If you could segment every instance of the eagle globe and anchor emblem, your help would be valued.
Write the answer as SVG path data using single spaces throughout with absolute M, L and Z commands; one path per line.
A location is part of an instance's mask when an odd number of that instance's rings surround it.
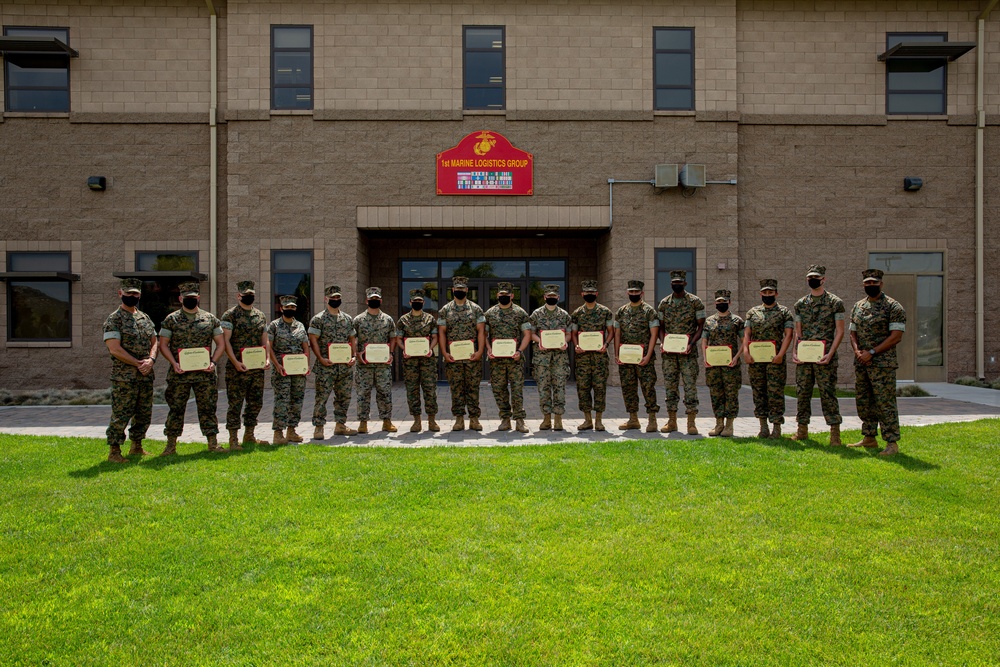
M 482 156 L 488 153 L 496 144 L 496 138 L 488 131 L 483 131 L 475 138 L 479 140 L 474 146 L 473 149 L 476 155 Z

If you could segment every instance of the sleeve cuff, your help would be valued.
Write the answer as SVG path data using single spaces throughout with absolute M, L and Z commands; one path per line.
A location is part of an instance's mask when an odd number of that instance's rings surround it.
M 851 331 L 856 331 L 856 327 L 854 323 L 852 321 L 849 325 L 848 330 Z
M 321 330 L 314 327 L 309 327 L 307 331 L 308 334 L 312 335 L 316 335 L 318 336 L 322 334 Z
M 231 330 L 233 330 L 233 325 L 231 322 L 227 321 L 222 321 L 221 324 L 222 329 Z
M 213 330 L 213 336 L 223 335 L 223 329 L 221 326 L 214 329 Z
M 170 339 L 172 336 L 172 331 L 168 329 L 162 328 L 161 329 L 158 335 L 163 338 Z
M 484 323 L 486 321 L 484 316 L 481 316 L 477 318 L 476 322 L 477 324 Z
M 696 319 L 705 319 L 706 317 L 706 311 L 704 310 L 698 310 L 700 311 L 696 311 L 695 315 Z
M 905 331 L 905 323 L 899 322 L 889 322 L 889 331 Z
M 103 340 L 106 341 L 112 339 L 121 339 L 121 334 L 116 331 L 109 331 L 104 333 Z
M 447 324 L 446 320 L 440 317 L 437 321 L 437 325 L 440 326 L 446 326 Z
M 520 327 L 522 331 L 528 331 L 532 330 L 532 326 L 529 322 L 525 322 Z
M 845 313 L 841 312 L 834 314 L 834 320 L 837 321 L 841 321 L 845 320 Z

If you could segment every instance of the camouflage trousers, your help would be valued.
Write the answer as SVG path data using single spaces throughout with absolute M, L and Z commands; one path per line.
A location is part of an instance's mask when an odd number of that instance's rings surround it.
M 359 421 L 368 421 L 370 415 L 371 395 L 373 388 L 375 392 L 378 416 L 382 420 L 391 419 L 392 413 L 392 372 L 389 364 L 367 365 L 362 364 L 355 367 L 355 379 L 358 417 Z
M 679 400 L 679 385 L 683 382 L 684 394 L 684 403 L 687 413 L 697 413 L 699 405 L 697 382 L 700 367 L 698 353 L 695 351 L 687 355 L 668 353 L 660 354 L 665 386 L 665 405 L 668 412 L 677 412 Z
M 835 356 L 829 364 L 804 363 L 796 365 L 797 423 L 802 424 L 809 424 L 811 416 L 811 406 L 812 392 L 814 384 L 819 388 L 822 409 L 827 425 L 838 425 L 842 423 L 842 417 L 839 408 L 839 402 L 836 396 L 836 386 L 838 371 L 838 361 Z
M 226 430 L 239 430 L 242 410 L 243 426 L 253 429 L 258 423 L 258 417 L 263 405 L 263 395 L 265 378 L 263 369 L 251 370 L 242 373 L 238 371 L 229 363 L 226 367 L 225 379 L 228 405 L 226 423 Z
M 629 414 L 638 412 L 638 392 L 640 385 L 645 401 L 645 406 L 647 414 L 655 414 L 659 410 L 656 393 L 656 372 L 655 355 L 646 366 L 640 366 L 636 364 L 622 364 L 618 366 L 621 388 L 626 410 Z
M 421 415 L 421 391 L 423 395 L 424 407 L 428 416 L 435 416 L 438 410 L 437 397 L 437 359 L 433 357 L 426 358 L 411 358 L 403 360 L 403 373 L 409 411 L 412 416 L 416 417 Z
M 785 399 L 784 392 L 787 375 L 787 364 L 783 362 L 779 364 L 769 363 L 754 363 L 748 364 L 748 376 L 753 393 L 754 409 L 754 414 L 758 419 L 767 418 L 771 423 L 784 424 Z
M 883 439 L 887 442 L 897 442 L 900 438 L 900 432 L 896 393 L 896 369 L 855 364 L 856 384 L 856 402 L 858 414 L 862 421 L 862 435 L 876 437 L 880 423 Z
M 194 393 L 201 432 L 206 436 L 218 435 L 218 419 L 216 414 L 218 397 L 217 374 L 198 372 L 190 375 L 197 375 L 197 379 L 180 379 L 181 376 L 168 377 L 165 393 L 165 399 L 169 409 L 163 433 L 168 437 L 176 437 L 182 435 L 187 402 L 192 392 Z
M 466 409 L 469 416 L 478 418 L 481 414 L 479 395 L 480 383 L 482 379 L 482 359 L 474 361 L 460 361 L 446 364 L 446 375 L 449 383 L 452 396 L 452 412 L 455 417 L 464 416 Z
M 535 362 L 533 368 L 533 374 L 536 381 L 539 394 L 540 407 L 543 414 L 554 414 L 561 415 L 565 413 L 566 401 L 566 385 L 569 374 L 568 352 L 545 352 L 535 355 Z
M 274 392 L 274 400 L 272 429 L 279 430 L 297 427 L 300 421 L 306 385 L 306 375 L 294 375 L 284 376 L 273 370 L 271 376 L 271 385 Z
M 606 408 L 606 401 L 607 383 L 609 375 L 609 361 L 607 353 L 591 352 L 585 352 L 576 356 L 575 366 L 579 409 L 584 412 L 594 411 L 599 412 L 604 412 Z
M 712 367 L 706 369 L 706 383 L 709 387 L 713 412 L 715 418 L 737 418 L 739 410 L 739 391 L 742 379 L 740 366 L 732 367 Z
M 140 441 L 144 438 L 150 424 L 153 399 L 153 373 L 146 376 L 141 376 L 131 380 L 112 382 L 112 416 L 106 432 L 108 446 L 121 446 L 125 440 L 125 429 L 131 420 L 129 432 L 129 440 Z
M 526 412 L 523 405 L 524 372 L 522 360 L 506 359 L 491 359 L 490 366 L 490 380 L 492 389 L 499 411 L 500 419 L 526 419 Z
M 322 427 L 327 423 L 327 401 L 333 393 L 334 420 L 338 423 L 346 423 L 351 396 L 353 381 L 353 369 L 345 364 L 336 364 L 327 368 L 318 363 L 314 366 L 315 382 L 315 398 L 312 422 L 313 426 Z

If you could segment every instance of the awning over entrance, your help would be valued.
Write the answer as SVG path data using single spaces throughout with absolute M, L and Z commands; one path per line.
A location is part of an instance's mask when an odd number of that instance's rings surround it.
M 605 206 L 387 206 L 383 207 L 357 207 L 357 225 L 359 229 L 372 230 L 436 230 L 440 231 L 455 230 L 497 231 L 592 230 L 608 229 L 609 209 Z

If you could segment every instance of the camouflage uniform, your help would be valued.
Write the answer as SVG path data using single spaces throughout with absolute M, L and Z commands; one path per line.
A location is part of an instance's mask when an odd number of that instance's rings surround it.
M 604 413 L 606 406 L 606 393 L 609 374 L 608 352 L 589 351 L 576 354 L 575 365 L 579 409 L 583 412 L 594 411 Z M 607 328 L 615 326 L 613 313 L 609 308 L 595 302 L 594 308 L 589 308 L 585 305 L 579 307 L 571 315 L 571 330 L 579 332 L 603 332 L 607 340 Z
M 704 302 L 697 296 L 685 291 L 681 296 L 669 295 L 660 301 L 657 308 L 657 315 L 660 322 L 661 334 L 687 334 L 691 348 L 690 354 L 661 353 L 661 362 L 665 387 L 665 405 L 668 412 L 677 412 L 679 399 L 679 384 L 683 382 L 684 392 L 684 403 L 687 413 L 697 413 L 699 405 L 697 382 L 699 371 L 699 360 L 696 336 L 699 328 L 698 320 L 706 317 Z
M 409 411 L 412 416 L 419 417 L 421 413 L 421 390 L 426 413 L 430 418 L 438 413 L 437 394 L 437 359 L 432 353 L 431 357 L 414 357 L 403 359 L 403 371 Z M 424 311 L 411 311 L 401 316 L 397 323 L 397 335 L 403 339 L 410 337 L 424 337 L 431 339 L 436 333 L 437 322 L 434 316 Z
M 537 383 L 542 414 L 552 414 L 561 415 L 565 413 L 566 399 L 565 393 L 569 372 L 568 344 L 567 350 L 551 349 L 543 350 L 537 342 L 533 345 L 533 373 Z M 530 317 L 532 329 L 540 336 L 542 331 L 559 329 L 568 331 L 572 323 L 569 313 L 557 305 L 550 310 L 545 304 L 535 310 Z
M 783 424 L 785 407 L 784 389 L 787 376 L 787 356 L 780 364 L 770 363 L 748 363 L 748 375 L 753 393 L 754 413 L 758 419 L 766 418 L 772 423 Z M 751 342 L 770 341 L 774 343 L 776 352 L 780 351 L 785 332 L 793 327 L 793 316 L 789 308 L 776 304 L 770 307 L 761 304 L 750 309 L 747 314 L 746 323 L 746 335 Z
M 523 404 L 523 389 L 524 381 L 523 358 L 492 358 L 490 362 L 490 381 L 501 419 L 526 419 L 526 414 Z M 484 313 L 490 343 L 499 339 L 514 339 L 519 347 L 525 331 L 532 329 L 527 312 L 516 304 L 512 304 L 507 308 L 503 308 L 499 305 L 494 305 Z
M 358 421 L 368 421 L 370 413 L 371 391 L 375 390 L 379 419 L 384 421 L 392 418 L 392 373 L 391 364 L 364 364 L 359 362 L 355 366 L 355 379 L 357 398 Z M 363 355 L 364 348 L 368 343 L 381 344 L 389 344 L 397 335 L 395 322 L 392 317 L 382 311 L 377 315 L 370 315 L 367 310 L 354 317 L 354 327 L 357 333 L 357 347 L 359 355 Z
M 796 364 L 797 408 L 797 423 L 805 426 L 810 422 L 812 392 L 814 384 L 819 387 L 823 414 L 828 425 L 838 425 L 842 423 L 836 391 L 838 368 L 838 356 L 835 352 L 828 364 L 804 363 Z M 825 353 L 829 353 L 836 333 L 836 322 L 845 320 L 845 308 L 841 299 L 829 291 L 818 297 L 808 294 L 797 301 L 793 307 L 794 321 L 801 324 L 801 340 L 825 340 Z
M 254 429 L 258 422 L 258 416 L 262 408 L 265 373 L 264 369 L 253 369 L 240 373 L 231 361 L 227 361 L 225 376 L 228 406 L 226 424 L 226 429 L 230 431 L 239 430 L 241 409 L 243 413 L 243 425 L 248 429 Z M 267 322 L 266 317 L 262 311 L 254 307 L 247 310 L 238 305 L 226 310 L 221 319 L 221 327 L 231 331 L 230 344 L 236 357 L 240 359 L 241 350 L 246 347 L 260 347 Z
M 741 339 L 745 323 L 743 319 L 734 314 L 723 316 L 720 312 L 707 317 L 701 338 L 709 345 L 730 345 L 737 362 L 733 367 L 717 366 L 706 368 L 706 382 L 710 391 L 713 412 L 716 418 L 737 418 L 739 409 L 738 395 L 741 384 L 741 371 L 738 353 L 741 346 Z
M 884 441 L 888 443 L 898 442 L 900 434 L 896 394 L 896 371 L 898 367 L 896 347 L 874 355 L 869 365 L 865 365 L 855 358 L 856 400 L 858 415 L 862 420 L 862 436 L 876 437 L 880 422 Z M 871 350 L 888 337 L 892 331 L 905 331 L 906 313 L 899 302 L 882 293 L 876 300 L 871 301 L 866 297 L 855 304 L 851 313 L 850 330 L 856 333 L 859 350 Z
M 300 422 L 306 384 L 306 375 L 282 375 L 278 368 L 273 368 L 271 374 L 271 384 L 274 394 L 273 421 L 272 430 L 295 429 Z M 267 332 L 275 357 L 280 365 L 284 354 L 303 354 L 303 344 L 308 342 L 305 326 L 298 320 L 294 318 L 291 323 L 287 323 L 280 317 L 267 324 Z
M 479 399 L 479 389 L 482 378 L 482 359 L 446 363 L 446 373 L 452 393 L 452 412 L 455 417 L 463 417 L 467 408 L 469 417 L 478 418 L 481 414 Z M 464 306 L 457 305 L 453 300 L 439 310 L 437 324 L 446 327 L 448 343 L 465 340 L 470 340 L 478 344 L 477 324 L 485 322 L 485 316 L 480 306 L 468 300 Z
M 327 367 L 317 361 L 313 368 L 315 376 L 315 398 L 312 423 L 316 428 L 326 425 L 327 401 L 333 392 L 334 421 L 341 424 L 346 424 L 352 389 L 353 369 L 346 364 L 335 364 Z M 307 333 L 316 336 L 321 359 L 329 359 L 329 344 L 334 343 L 349 343 L 350 338 L 356 336 L 353 318 L 343 312 L 333 315 L 325 308 L 311 319 Z
M 142 441 L 151 422 L 154 372 L 143 376 L 136 367 L 112 357 L 112 416 L 106 433 L 108 446 L 121 446 L 124 442 L 124 432 L 130 421 L 129 440 Z M 105 320 L 103 340 L 118 339 L 122 348 L 140 362 L 150 357 L 150 352 L 156 333 L 151 319 L 144 313 L 138 310 L 133 314 L 120 307 Z
M 647 414 L 655 414 L 659 410 L 656 394 L 656 368 L 655 361 L 656 355 L 654 350 L 651 356 L 650 361 L 645 367 L 634 364 L 620 364 L 618 369 L 626 411 L 630 414 L 638 412 L 638 389 L 640 384 L 645 401 L 645 406 Z M 650 338 L 650 330 L 659 325 L 656 311 L 648 304 L 642 301 L 634 305 L 630 302 L 621 307 L 616 313 L 615 320 L 620 331 L 620 344 L 638 344 L 643 346 L 644 352 L 648 352 L 648 346 Z
M 171 365 L 168 375 L 165 398 L 169 408 L 164 430 L 165 436 L 177 438 L 183 432 L 186 404 L 193 390 L 195 398 L 201 431 L 206 436 L 218 435 L 218 421 L 216 413 L 218 396 L 217 375 L 216 369 L 209 372 L 197 371 L 177 374 Z M 200 347 L 212 348 L 213 338 L 223 334 L 220 320 L 211 313 L 200 309 L 195 313 L 187 313 L 181 308 L 167 315 L 162 324 L 159 336 L 168 339 L 168 347 L 176 361 L 180 349 Z

